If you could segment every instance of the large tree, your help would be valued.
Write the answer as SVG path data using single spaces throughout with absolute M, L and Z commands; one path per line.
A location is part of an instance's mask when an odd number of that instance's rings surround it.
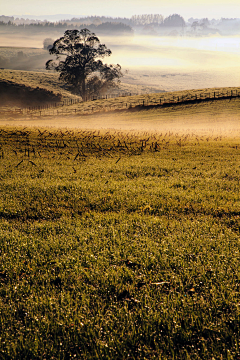
M 122 74 L 120 65 L 108 65 L 103 63 L 101 59 L 111 55 L 111 50 L 101 43 L 96 35 L 85 28 L 81 30 L 69 30 L 65 31 L 64 36 L 56 40 L 53 45 L 49 50 L 49 53 L 56 56 L 56 60 L 49 60 L 46 64 L 46 69 L 53 69 L 60 73 L 60 79 L 66 81 L 74 92 L 80 94 L 85 102 L 88 95 L 93 94 L 98 95 L 104 92 L 111 87 L 117 85 Z

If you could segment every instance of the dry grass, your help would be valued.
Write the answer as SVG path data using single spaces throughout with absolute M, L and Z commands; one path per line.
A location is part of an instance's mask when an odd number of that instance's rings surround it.
M 26 115 L 15 114 L 11 116 L 1 115 L 0 125 L 23 126 L 34 126 L 76 129 L 111 129 L 141 131 L 153 131 L 166 132 L 168 131 L 181 134 L 194 133 L 201 135 L 222 135 L 235 136 L 240 133 L 240 115 L 239 111 L 240 103 L 240 98 L 230 100 L 222 100 L 191 105 L 184 105 L 172 106 L 168 108 L 157 108 L 140 110 L 138 111 L 114 112 L 85 115 L 71 115 L 59 114 L 58 116 L 50 114 L 45 116 L 39 116 L 39 112 Z M 65 107 L 64 111 L 69 110 Z
M 213 96 L 214 92 L 220 96 L 226 94 L 239 92 L 240 88 L 234 87 L 230 88 L 212 88 L 140 95 L 121 97 L 92 101 L 49 109 L 42 111 L 36 110 L 29 113 L 23 112 L 11 112 L 9 108 L 5 109 L 1 108 L 2 112 L 1 117 L 1 124 L 15 124 L 15 120 L 20 125 L 32 125 L 85 128 L 103 128 L 160 130 L 164 128 L 170 131 L 181 131 L 195 128 L 207 131 L 209 128 L 224 131 L 227 129 L 232 132 L 239 128 L 239 112 L 240 102 L 238 98 L 198 103 L 173 105 L 167 108 L 158 108 L 148 109 L 147 105 L 157 105 L 165 101 L 166 102 L 174 100 L 189 99 L 197 97 Z M 36 72 L 5 70 L 0 70 L 0 78 L 31 86 L 34 88 L 39 87 L 61 93 L 65 101 L 75 97 L 70 93 L 63 89 L 57 74 L 45 72 Z M 131 105 L 133 111 L 115 112 L 118 109 L 128 109 Z M 146 109 L 134 109 L 136 106 L 144 104 Z
M 59 74 L 51 72 L 41 71 L 28 71 L 22 70 L 0 69 L 0 79 L 3 80 L 11 81 L 18 84 L 22 84 L 26 86 L 30 86 L 34 88 L 38 87 L 46 89 L 52 91 L 56 93 L 61 93 L 64 101 L 65 100 L 71 99 L 79 97 L 74 95 L 66 89 L 65 83 L 61 82 L 59 79 Z M 155 90 L 150 86 L 144 86 L 136 85 L 121 83 L 119 89 L 117 87 L 112 93 L 118 94 L 119 92 L 124 93 L 138 94 L 139 93 L 148 93 Z M 44 50 L 40 49 L 34 49 L 37 50 Z
M 64 100 L 72 98 L 76 98 L 76 96 L 72 94 L 64 88 L 64 84 L 58 80 L 58 75 L 54 73 L 46 72 L 25 71 L 19 70 L 11 70 L 5 69 L 0 71 L 0 79 L 3 80 L 11 81 L 15 83 L 20 84 L 34 88 L 39 87 L 51 91 L 55 93 L 61 93 Z
M 76 113 L 88 113 L 103 111 L 107 111 L 124 109 L 133 108 L 140 105 L 141 106 L 158 105 L 162 104 L 166 102 L 175 102 L 183 100 L 193 100 L 197 97 L 198 98 L 213 97 L 215 92 L 218 97 L 230 94 L 232 90 L 234 94 L 240 91 L 240 88 L 233 87 L 231 88 L 212 88 L 192 90 L 170 92 L 164 93 L 158 93 L 137 95 L 120 97 L 109 99 L 105 99 L 90 101 L 83 103 L 79 103 L 78 106 L 73 106 L 74 109 L 76 109 Z M 73 110 L 69 107 L 69 113 L 73 113 Z M 202 106 L 200 103 L 200 107 Z

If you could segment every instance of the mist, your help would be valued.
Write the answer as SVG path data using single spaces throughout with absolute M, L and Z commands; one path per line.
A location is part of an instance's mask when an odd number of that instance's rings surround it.
M 167 91 L 202 88 L 217 87 L 230 87 L 239 86 L 240 80 L 240 73 L 239 69 L 240 59 L 240 36 L 221 36 L 217 35 L 198 37 L 176 36 L 155 36 L 137 34 L 130 36 L 117 36 L 99 35 L 100 41 L 112 50 L 112 56 L 103 60 L 106 62 L 115 64 L 119 63 L 122 67 L 124 75 L 122 79 L 122 83 L 131 85 L 131 88 L 136 85 L 136 92 L 146 92 L 146 87 L 150 87 L 152 92 L 157 91 Z M 64 34 L 54 31 L 46 33 L 41 33 L 9 34 L 3 34 L 1 41 L 0 56 L 6 56 L 6 47 L 17 47 L 17 51 L 26 51 L 22 47 L 39 49 L 39 55 L 33 54 L 25 61 L 25 65 L 18 61 L 14 61 L 14 67 L 9 67 L 16 69 L 45 71 L 45 63 L 50 56 L 47 50 L 43 50 L 43 42 L 46 37 L 50 37 L 56 39 Z
M 232 110 L 228 108 L 219 108 L 217 102 L 210 105 L 206 104 L 202 104 L 200 108 L 196 112 L 190 105 L 184 108 L 180 107 L 171 112 L 163 110 L 145 110 L 137 112 L 115 113 L 117 114 L 108 113 L 95 115 L 81 116 L 48 116 L 44 117 L 38 116 L 28 116 L 16 118 L 12 117 L 5 118 L 0 119 L 0 126 L 20 126 L 50 128 L 93 130 L 99 129 L 106 130 L 117 130 L 131 132 L 170 132 L 174 134 L 182 134 L 208 136 L 239 137 L 240 125 L 240 116 L 236 108 Z
M 124 77 L 124 81 L 136 85 L 142 84 L 149 85 L 159 89 L 167 91 L 200 88 L 216 87 L 239 86 L 240 80 L 240 73 L 239 69 L 240 59 L 240 36 L 225 37 L 213 36 L 199 38 L 183 37 L 165 37 L 143 36 L 134 36 L 134 38 L 120 39 L 119 44 L 114 43 L 110 38 L 106 42 L 112 50 L 111 61 L 114 63 L 119 62 L 124 69 L 128 69 L 129 73 Z

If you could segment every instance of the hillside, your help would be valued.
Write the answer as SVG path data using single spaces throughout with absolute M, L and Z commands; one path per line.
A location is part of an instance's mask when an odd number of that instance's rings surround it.
M 7 80 L 3 81 L 0 80 L 0 104 L 4 104 L 6 105 L 24 107 L 29 106 L 38 106 L 42 104 L 57 102 L 61 101 L 62 97 L 60 93 L 55 93 L 51 91 L 44 89 L 38 88 L 40 87 L 35 88 L 21 84 L 18 84 Z
M 204 133 L 208 133 L 212 131 L 224 134 L 225 131 L 233 133 L 239 130 L 239 119 L 240 97 L 229 97 L 224 99 L 220 97 L 231 94 L 235 95 L 240 93 L 240 88 L 209 88 L 170 92 L 145 94 L 119 97 L 76 103 L 80 99 L 64 89 L 58 78 L 57 74 L 40 72 L 35 72 L 0 70 L 0 76 L 7 81 L 13 81 L 20 86 L 31 87 L 32 91 L 38 87 L 46 91 L 52 91 L 54 95 L 61 93 L 63 102 L 60 107 L 44 107 L 31 108 L 31 112 L 27 107 L 20 111 L 15 107 L 19 104 L 13 101 L 14 107 L 1 106 L 1 126 L 8 123 L 22 125 L 86 128 L 90 129 L 103 128 L 148 130 L 184 132 L 189 130 Z M 213 97 L 216 93 L 216 99 L 208 99 Z M 161 106 L 164 102 L 168 106 Z
M 65 89 L 65 84 L 58 80 L 59 75 L 56 73 L 44 71 L 30 71 L 20 70 L 4 69 L 0 69 L 0 78 L 3 80 L 8 80 L 13 81 L 16 83 L 23 84 L 27 86 L 46 88 L 47 90 L 61 92 L 63 99 L 67 98 L 66 99 L 74 97 L 75 99 L 75 96 Z M 151 86 L 146 83 L 142 83 L 134 84 L 129 83 L 129 76 L 124 76 L 122 81 L 118 89 L 112 91 L 118 93 L 129 93 L 138 94 L 156 92 L 164 92 L 163 90 L 159 90 L 158 86 Z
M 77 96 L 68 91 L 65 84 L 59 80 L 59 76 L 57 73 L 38 71 L 10 70 L 12 69 L 0 69 L 0 78 L 2 82 L 12 83 L 13 87 L 24 86 L 28 88 L 34 89 L 39 88 L 55 94 L 61 94 L 62 98 L 62 101 L 66 101 L 70 99 L 79 99 L 79 96 Z M 149 93 L 157 90 L 149 86 L 135 85 L 121 83 L 119 88 L 113 89 L 112 92 L 116 97 L 118 94 L 129 93 L 133 94 L 140 93 Z M 29 106 L 29 100 L 27 97 L 25 104 L 23 100 L 20 104 L 18 95 L 14 97 L 14 90 L 12 93 L 12 103 L 18 106 L 24 107 L 25 106 Z M 50 98 L 48 101 L 46 98 L 46 102 L 51 101 L 55 102 L 56 100 Z M 2 98 L 0 105 L 6 105 Z M 37 97 L 34 101 L 34 103 L 37 103 Z
M 121 83 L 119 88 L 112 92 L 116 97 L 122 93 L 127 93 L 135 96 L 128 96 L 124 102 L 130 102 L 134 106 L 145 100 L 145 102 L 159 102 L 159 98 L 166 98 L 186 96 L 193 96 L 197 95 L 200 96 L 207 93 L 212 95 L 214 92 L 225 93 L 228 91 L 240 91 L 240 87 L 223 87 L 203 88 L 188 90 L 161 92 L 157 91 L 154 87 L 129 84 Z M 67 90 L 65 84 L 58 79 L 58 73 L 45 72 L 27 71 L 16 70 L 0 69 L 0 79 L 3 81 L 10 81 L 22 85 L 29 86 L 33 88 L 40 88 L 57 93 L 61 93 L 63 101 L 73 98 L 79 98 L 78 96 L 74 95 Z M 108 106 L 108 103 L 111 107 L 115 104 L 117 108 L 117 103 L 122 101 L 121 97 L 117 99 L 97 100 L 94 106 L 101 105 Z M 88 106 L 89 102 L 85 105 Z
M 150 131 L 162 133 L 194 134 L 212 136 L 237 136 L 240 132 L 240 99 L 236 98 L 231 100 L 219 100 L 211 102 L 203 102 L 198 104 L 178 105 L 173 105 L 169 107 L 163 108 L 158 107 L 154 108 L 139 108 L 135 111 L 127 110 L 120 112 L 111 111 L 107 112 L 97 113 L 86 112 L 86 115 L 75 114 L 74 108 L 77 104 L 58 108 L 49 109 L 41 113 L 38 111 L 32 111 L 28 113 L 20 114 L 16 112 L 1 112 L 0 122 L 0 126 L 6 125 L 17 126 L 23 126 L 82 129 L 112 129 L 137 132 L 141 132 Z M 94 105 L 94 102 L 89 102 L 82 105 L 89 106 Z
M 76 96 L 72 94 L 64 88 L 64 84 L 58 80 L 58 75 L 53 73 L 47 72 L 43 72 L 27 71 L 2 69 L 0 72 L 0 77 L 1 81 L 9 81 L 17 85 L 23 85 L 29 87 L 33 89 L 38 88 L 44 89 L 48 91 L 52 91 L 55 94 L 61 93 L 63 100 L 71 98 L 76 98 Z
M 48 51 L 42 48 L 20 47 L 0 46 L 0 68 L 19 70 L 33 71 L 40 70 L 44 69 L 46 61 L 49 59 L 49 55 Z

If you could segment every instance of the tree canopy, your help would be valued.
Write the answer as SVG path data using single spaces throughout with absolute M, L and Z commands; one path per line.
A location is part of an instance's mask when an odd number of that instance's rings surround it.
M 46 64 L 46 69 L 53 69 L 60 73 L 60 78 L 66 82 L 74 92 L 80 94 L 85 101 L 90 94 L 100 95 L 110 88 L 117 85 L 122 74 L 120 65 L 108 65 L 103 63 L 101 59 L 111 56 L 111 50 L 101 43 L 95 33 L 91 33 L 88 29 L 85 28 L 81 30 L 69 30 L 65 31 L 64 36 L 56 40 L 53 45 L 49 50 L 49 53 L 56 56 L 56 60 L 49 60 Z

